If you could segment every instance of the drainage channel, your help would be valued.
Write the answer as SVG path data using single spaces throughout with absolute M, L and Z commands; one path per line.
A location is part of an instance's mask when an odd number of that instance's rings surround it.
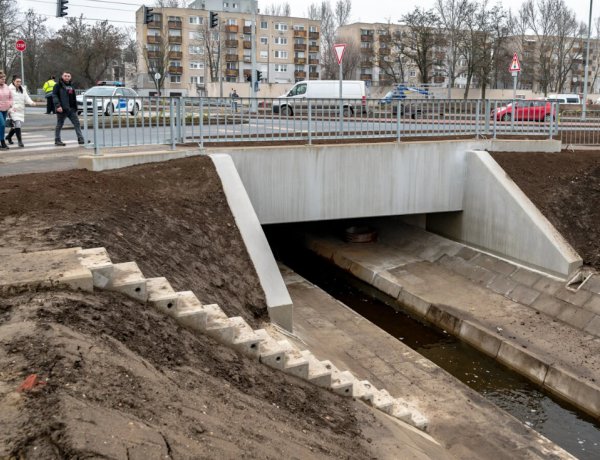
M 491 358 L 437 328 L 425 324 L 398 310 L 392 299 L 325 260 L 305 250 L 300 251 L 280 246 L 274 248 L 277 258 L 306 279 L 320 288 L 439 366 L 493 403 L 551 440 L 581 460 L 596 460 L 600 458 L 600 423 L 566 403 L 557 400 L 519 375 L 506 368 Z

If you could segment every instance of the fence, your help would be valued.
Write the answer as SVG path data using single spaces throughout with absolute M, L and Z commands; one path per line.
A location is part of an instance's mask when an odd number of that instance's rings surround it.
M 79 108 L 84 114 L 83 122 L 86 138 L 97 151 L 104 147 L 161 144 L 175 145 L 182 143 L 206 144 L 276 142 L 301 142 L 308 143 L 357 139 L 382 139 L 399 140 L 418 137 L 475 137 L 540 136 L 551 138 L 558 133 L 557 106 L 543 101 L 518 101 L 514 112 L 511 100 L 454 100 L 434 99 L 385 101 L 374 99 L 295 99 L 289 98 L 261 99 L 240 98 L 232 99 L 210 98 L 155 97 L 115 98 L 85 97 Z

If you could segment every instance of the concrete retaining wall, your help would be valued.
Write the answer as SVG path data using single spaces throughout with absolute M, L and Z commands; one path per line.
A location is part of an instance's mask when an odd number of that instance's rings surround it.
M 427 229 L 432 231 L 493 253 L 565 278 L 581 267 L 582 259 L 487 152 L 473 151 L 466 155 L 466 180 L 464 190 L 463 212 L 444 215 L 428 215 Z

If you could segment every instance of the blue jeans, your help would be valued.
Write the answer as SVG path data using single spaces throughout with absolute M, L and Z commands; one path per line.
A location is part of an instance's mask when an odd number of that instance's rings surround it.
M 63 112 L 56 112 L 57 120 L 57 124 L 55 130 L 55 141 L 61 141 L 61 131 L 63 127 L 66 117 L 70 120 L 74 127 L 76 132 L 77 140 L 83 140 L 83 135 L 81 130 L 79 121 L 76 110 L 64 110 L 63 108 Z
M 0 111 L 0 138 L 3 142 L 5 138 L 5 129 L 6 125 L 7 111 Z

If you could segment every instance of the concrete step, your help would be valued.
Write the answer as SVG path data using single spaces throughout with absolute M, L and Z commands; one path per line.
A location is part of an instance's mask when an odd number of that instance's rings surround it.
M 428 424 L 428 420 L 420 411 L 410 404 L 405 401 L 396 398 L 391 411 L 390 414 L 395 417 L 421 430 L 426 431 Z
M 353 388 L 354 392 L 353 396 L 357 398 L 367 402 L 371 404 L 375 396 L 378 391 L 376 387 L 367 380 L 362 380 L 364 381 L 359 381 L 355 384 Z
M 96 247 L 98 248 L 81 249 L 78 254 L 78 256 L 83 266 L 90 270 L 92 273 L 94 286 L 101 289 L 106 287 L 109 283 L 113 276 L 113 272 L 114 266 L 105 248 L 103 247 Z
M 164 311 L 172 309 L 176 306 L 179 298 L 178 293 L 175 292 L 166 278 L 162 277 L 158 277 L 154 278 L 148 278 L 146 281 L 148 296 L 148 302 L 154 307 Z
M 297 350 L 292 348 L 285 353 L 284 357 L 284 361 L 283 372 L 300 378 L 308 381 L 309 371 L 309 361 L 303 356 L 301 352 Z
M 291 349 L 292 347 L 289 341 L 285 340 L 278 341 L 274 339 L 264 330 L 258 330 L 257 333 L 262 339 L 259 345 L 259 356 L 260 362 L 275 369 L 282 370 L 284 365 L 285 353 Z
M 121 292 L 135 299 L 145 303 L 148 299 L 146 280 L 135 262 L 125 262 L 127 263 L 113 264 L 112 275 L 105 289 Z
M 308 380 L 315 385 L 325 388 L 330 388 L 332 378 L 331 363 L 328 361 L 319 361 L 309 350 L 303 350 L 299 353 L 307 360 L 309 365 Z
M 370 401 L 372 406 L 386 413 L 391 414 L 393 410 L 394 405 L 396 401 L 384 388 L 380 390 L 376 391 Z
M 336 367 L 332 365 L 332 377 L 331 390 L 336 393 L 341 395 L 348 396 L 354 396 L 354 388 L 357 381 L 353 374 L 348 371 L 339 371 Z
M 205 332 L 207 327 L 208 320 L 224 319 L 228 318 L 218 305 L 214 304 L 209 304 L 207 305 L 195 305 L 180 309 L 175 313 L 174 317 L 184 326 L 196 331 Z
M 234 338 L 232 345 L 233 348 L 246 356 L 257 360 L 259 359 L 260 345 L 263 339 L 259 331 L 261 330 L 254 331 L 248 326 L 249 331 L 245 329 L 240 330 Z

